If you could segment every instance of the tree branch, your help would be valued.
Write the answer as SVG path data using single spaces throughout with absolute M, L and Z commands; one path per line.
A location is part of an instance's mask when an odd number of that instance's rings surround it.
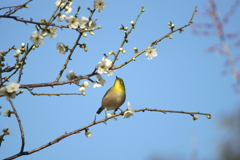
M 27 23 L 40 25 L 53 26 L 61 28 L 70 28 L 67 26 L 57 25 L 53 23 L 46 23 L 36 22 L 31 19 L 29 20 L 25 20 L 22 18 L 17 18 L 17 16 L 10 16 L 4 15 L 0 15 L 0 18 L 9 18 L 13 19 L 17 21 L 23 22 L 23 23 L 27 24 Z
M 81 128 L 80 128 L 68 133 L 67 132 L 53 140 L 41 146 L 30 151 L 27 151 L 20 153 L 14 155 L 3 160 L 9 160 L 14 159 L 23 155 L 27 155 L 32 154 L 50 146 L 70 136 L 82 132 L 80 131 L 84 131 L 89 128 L 93 126 L 101 123 L 105 123 L 106 125 L 106 121 L 113 118 L 118 116 L 122 116 L 126 111 L 122 111 L 124 112 L 119 113 L 107 118 L 97 121 L 96 122 L 96 117 L 95 117 L 93 122 Z M 195 112 L 186 112 L 182 111 L 164 110 L 152 109 L 146 108 L 142 108 L 144 109 L 134 110 L 134 112 L 155 111 L 156 112 L 161 112 L 165 114 L 168 113 L 177 113 L 188 114 L 192 116 L 197 114 L 202 115 L 210 116 L 211 118 L 211 114 L 207 113 Z
M 57 77 L 55 81 L 56 82 L 58 82 L 62 75 L 64 71 L 67 67 L 68 64 L 71 59 L 71 57 L 76 47 L 78 46 L 79 42 L 80 39 L 83 33 L 84 32 L 80 32 L 78 37 L 72 49 L 71 49 L 69 54 L 61 70 L 60 71 L 60 72 Z M 90 14 L 89 19 L 91 19 L 95 11 L 95 10 L 91 11 Z
M 223 26 L 222 22 L 221 22 L 216 10 L 216 5 L 213 0 L 209 0 L 209 1 L 211 8 L 210 16 L 212 19 L 214 25 L 217 31 L 218 36 L 219 36 L 220 41 L 223 48 L 224 53 L 231 67 L 231 70 L 233 74 L 236 79 L 238 84 L 240 84 L 240 75 L 238 70 L 235 64 L 231 55 L 229 47 L 227 43 L 226 42 L 223 29 L 222 25 Z

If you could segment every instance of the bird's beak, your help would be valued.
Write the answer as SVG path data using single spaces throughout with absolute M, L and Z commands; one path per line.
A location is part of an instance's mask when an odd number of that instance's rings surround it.
M 116 78 L 117 79 L 118 79 L 117 75 Z

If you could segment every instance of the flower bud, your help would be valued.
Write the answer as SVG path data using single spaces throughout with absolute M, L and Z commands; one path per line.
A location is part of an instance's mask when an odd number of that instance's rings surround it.
M 88 130 L 86 131 L 85 132 L 85 136 L 88 138 L 92 137 L 92 133 Z
M 205 116 L 209 119 L 211 119 L 211 115 L 207 115 Z
M 92 35 L 94 35 L 94 32 L 92 31 L 88 32 Z
M 114 54 L 114 51 L 111 51 L 107 54 L 112 55 Z
M 194 115 L 192 116 L 193 120 L 197 120 L 198 118 L 198 116 L 196 115 Z
M 84 32 L 83 35 L 85 37 L 87 37 L 87 33 Z
M 87 52 L 88 52 L 88 48 L 84 48 L 84 51 Z
M 119 30 L 123 30 L 123 27 L 121 26 L 120 25 Z
M 135 22 L 133 21 L 130 22 L 131 25 L 135 25 Z

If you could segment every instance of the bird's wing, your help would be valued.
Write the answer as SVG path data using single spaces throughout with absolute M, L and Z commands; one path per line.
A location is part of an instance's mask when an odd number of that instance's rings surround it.
M 109 88 L 108 90 L 103 97 L 103 98 L 109 93 L 112 88 Z

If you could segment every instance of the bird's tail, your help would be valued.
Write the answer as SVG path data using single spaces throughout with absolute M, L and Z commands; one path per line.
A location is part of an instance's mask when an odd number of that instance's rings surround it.
M 99 114 L 101 113 L 103 109 L 102 108 L 101 106 L 96 113 Z

